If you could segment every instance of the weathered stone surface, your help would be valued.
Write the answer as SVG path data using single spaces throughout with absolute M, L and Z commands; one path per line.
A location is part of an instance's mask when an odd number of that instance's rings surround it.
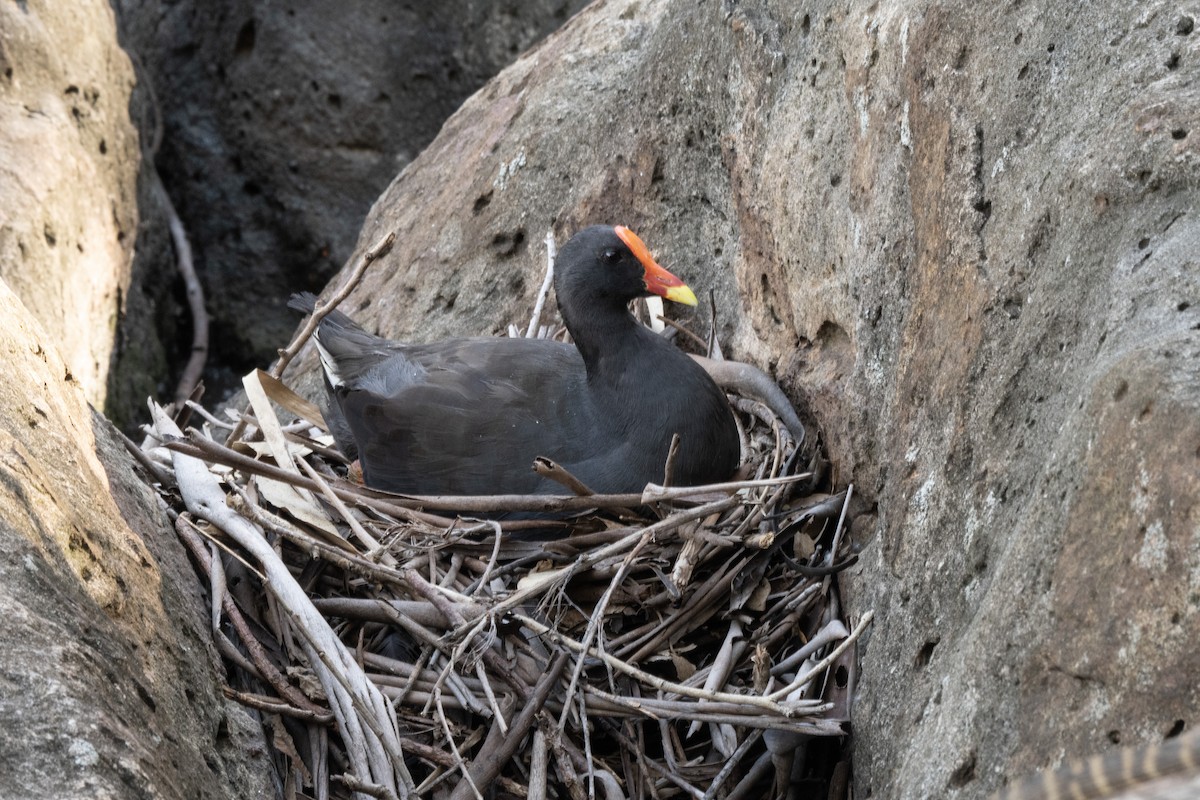
M 127 112 L 134 71 L 116 42 L 113 12 L 103 0 L 62 3 L 45 0 L 0 4 L 0 279 L 6 281 L 57 343 L 71 372 L 91 402 L 103 406 L 116 326 L 129 285 L 137 218 L 134 196 L 138 162 L 138 137 Z
M 864 551 L 846 592 L 852 608 L 877 612 L 865 646 L 856 720 L 856 797 L 978 797 L 1035 768 L 1193 725 L 1200 698 L 1200 335 L 1200 222 L 1195 218 L 1200 114 L 1200 41 L 1192 12 L 1166 2 L 1093 4 L 825 3 L 805 7 L 769 0 L 647 3 L 611 0 L 593 5 L 471 98 L 376 203 L 359 239 L 360 251 L 395 230 L 398 245 L 370 274 L 345 308 L 388 335 L 418 339 L 496 331 L 527 312 L 541 275 L 540 238 L 551 227 L 561 239 L 584 222 L 619 221 L 638 229 L 670 268 L 718 298 L 720 331 L 732 355 L 775 369 L 821 430 L 839 475 L 866 500 L 853 532 Z
M 49 341 L 50 337 L 0 280 L 0 348 L 9 378 L 0 387 L 0 615 L 5 621 L 0 657 L 0 796 L 7 798 L 265 798 L 274 796 L 259 727 L 242 708 L 222 697 L 211 637 L 203 616 L 204 601 L 194 574 L 152 492 L 131 469 L 128 456 L 111 425 L 89 408 L 80 386 Z
M 446 117 L 485 80 L 582 6 L 582 0 L 556 0 L 398 4 L 385 0 L 354 0 L 335 7 L 319 0 L 269 4 L 238 0 L 219 2 L 115 0 L 123 43 L 140 65 L 141 80 L 155 91 L 138 96 L 148 139 L 155 122 L 161 121 L 163 137 L 157 160 L 163 180 L 190 234 L 212 321 L 211 362 L 205 381 L 218 392 L 235 385 L 243 373 L 271 359 L 295 322 L 284 306 L 292 290 L 319 288 L 348 256 L 369 207 L 399 170 L 431 140 Z M 154 224 L 139 245 L 139 285 L 128 320 L 134 332 L 123 338 L 117 379 L 131 385 L 111 413 L 127 416 L 127 405 L 155 388 L 142 377 L 164 351 L 181 363 L 191 345 L 190 326 L 171 319 L 181 311 L 173 257 L 148 191 L 142 191 L 143 206 Z M 146 335 L 163 340 L 147 351 Z

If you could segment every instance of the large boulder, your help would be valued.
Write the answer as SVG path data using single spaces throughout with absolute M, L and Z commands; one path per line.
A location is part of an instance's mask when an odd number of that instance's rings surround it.
M 1122 744 L 1152 741 L 1188 725 L 1200 701 L 1200 504 L 1200 235 L 1197 143 L 1200 139 L 1200 41 L 1192 16 L 1165 2 L 1064 5 L 1044 1 L 999 6 L 961 2 L 823 3 L 611 0 L 590 7 L 474 95 L 376 202 L 359 238 L 357 256 L 394 231 L 397 246 L 372 268 L 344 308 L 387 335 L 412 339 L 494 332 L 528 311 L 540 280 L 544 232 L 563 238 L 586 222 L 621 222 L 637 229 L 669 267 L 718 300 L 717 328 L 730 354 L 774 370 L 819 429 L 840 481 L 853 483 L 861 502 L 853 522 L 863 559 L 848 580 L 847 600 L 856 614 L 874 608 L 876 623 L 865 641 L 855 723 L 858 797 L 977 797 L 1037 767 Z
M 138 163 L 138 137 L 127 112 L 134 74 L 128 58 L 117 45 L 112 8 L 100 0 L 66 3 L 30 0 L 0 5 L 0 275 L 44 327 L 62 353 L 68 369 L 91 403 L 104 406 L 116 329 L 129 287 L 138 218 L 134 200 Z
M 116 323 L 128 289 L 137 218 L 133 192 L 138 168 L 138 138 L 126 111 L 134 73 L 116 42 L 112 10 L 100 0 L 57 2 L 0 3 L 0 358 L 6 379 L 0 384 L 0 692 L 0 798 L 234 798 L 275 796 L 260 728 L 245 710 L 225 699 L 198 582 L 157 499 L 135 473 L 117 432 L 88 405 L 104 403 Z

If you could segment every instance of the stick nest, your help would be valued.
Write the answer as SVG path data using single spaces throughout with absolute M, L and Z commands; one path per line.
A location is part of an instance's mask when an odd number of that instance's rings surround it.
M 224 420 L 190 404 L 205 420 L 185 434 L 172 416 L 155 406 L 153 433 L 138 451 L 211 592 L 213 637 L 228 669 L 227 694 L 262 713 L 285 798 L 784 797 L 799 786 L 842 797 L 847 767 L 838 753 L 847 733 L 855 664 L 853 643 L 871 615 L 851 626 L 840 609 L 836 571 L 849 562 L 843 524 L 848 493 L 826 494 L 819 457 L 804 458 L 780 417 L 757 399 L 730 396 L 743 430 L 744 482 L 708 487 L 648 488 L 642 496 L 455 498 L 411 498 L 374 492 L 347 480 L 316 409 L 261 371 L 246 377 L 249 408 Z M 487 521 L 445 511 L 490 508 L 572 511 L 570 519 Z

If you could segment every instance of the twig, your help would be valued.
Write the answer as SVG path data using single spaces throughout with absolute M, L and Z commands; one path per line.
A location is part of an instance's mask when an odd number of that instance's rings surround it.
M 633 561 L 651 540 L 650 536 L 643 536 L 626 555 L 616 573 L 613 577 L 591 616 L 581 644 L 582 652 L 586 652 L 592 645 L 598 635 L 607 607 L 616 588 L 621 583 Z M 570 699 L 574 694 L 579 679 L 583 671 L 584 659 L 579 659 L 573 672 L 566 693 L 567 700 L 559 720 L 559 730 L 565 728 Z
M 537 635 L 545 636 L 575 652 L 597 658 L 617 670 L 661 691 L 695 698 L 752 705 L 783 717 L 791 717 L 798 711 L 794 703 L 781 703 L 771 697 L 733 694 L 722 692 L 709 692 L 669 681 L 646 672 L 604 652 L 585 648 L 577 641 L 523 614 L 512 615 Z
M 594 496 L 595 492 L 563 467 L 547 457 L 540 456 L 535 458 L 533 465 L 533 470 L 543 477 L 553 480 L 567 488 L 577 496 Z
M 331 489 L 340 497 L 410 519 L 443 522 L 449 521 L 420 513 L 419 508 L 483 512 L 517 511 L 538 512 L 563 512 L 610 508 L 627 508 L 665 500 L 678 500 L 743 489 L 801 481 L 810 476 L 803 474 L 764 481 L 741 481 L 686 487 L 663 487 L 649 483 L 644 494 L 608 494 L 583 497 L 543 495 L 439 496 L 396 495 L 344 484 L 331 484 Z M 172 451 L 212 461 L 308 489 L 317 488 L 314 482 L 241 454 L 210 440 L 189 434 L 186 442 L 175 439 L 164 441 L 163 446 Z M 527 524 L 538 521 L 501 521 L 505 530 L 517 527 L 546 527 Z
M 848 648 L 854 643 L 873 619 L 873 611 L 867 609 L 859 623 L 844 640 L 825 657 L 808 671 L 788 685 L 768 695 L 768 698 L 777 700 L 785 697 L 792 692 L 808 683 L 820 674 Z
M 191 315 L 193 333 L 190 355 L 177 385 L 174 397 L 176 404 L 180 406 L 188 399 L 199 382 L 205 367 L 208 349 L 209 321 L 205 306 L 204 292 L 195 270 L 192 248 L 183 224 L 161 180 L 154 180 L 155 186 L 168 221 L 168 226 L 176 254 L 177 268 L 185 286 L 185 293 Z
M 292 612 L 292 618 L 304 633 L 307 642 L 320 642 L 312 651 L 336 657 L 341 668 L 356 677 L 353 692 L 362 692 L 361 705 L 383 711 L 387 703 L 377 690 L 366 680 L 356 662 L 301 590 L 277 554 L 250 522 L 228 507 L 216 478 L 210 474 L 202 462 L 176 452 L 172 458 L 178 483 L 186 505 L 190 511 L 222 529 L 262 565 L 268 589 L 277 595 Z M 398 736 L 395 730 L 377 732 L 369 720 L 348 713 L 354 705 L 354 697 L 337 681 L 325 681 L 322 686 L 331 701 L 341 700 L 334 709 L 344 736 L 348 738 L 347 752 L 358 774 L 395 791 L 397 774 L 407 777 L 402 761 L 395 763 L 388 752 L 399 752 Z M 161 410 L 155 407 L 154 422 L 161 437 L 180 436 L 180 432 Z M 408 776 L 406 790 L 413 788 Z M 390 719 L 385 712 L 382 719 Z
M 472 796 L 477 800 L 483 800 L 483 796 L 479 790 L 478 786 L 471 776 L 469 767 L 455 742 L 447 720 L 442 702 L 440 689 L 435 687 L 433 692 L 434 704 L 437 710 L 437 715 L 446 739 L 447 744 L 455 756 L 456 767 L 463 776 L 464 780 L 459 783 L 453 797 L 461 796 L 465 799 Z M 460 790 L 465 785 L 469 791 L 465 793 Z
M 494 779 L 512 756 L 520 742 L 532 726 L 536 714 L 544 704 L 551 690 L 558 681 L 568 659 L 565 653 L 559 652 L 533 690 L 530 697 L 526 698 L 520 714 L 510 724 L 508 734 L 500 737 L 498 743 L 491 749 L 486 745 L 476 758 L 467 781 L 461 782 L 451 796 L 451 800 L 467 800 L 469 790 L 477 785 L 485 785 Z M 464 788 L 464 783 L 469 783 L 469 787 Z
M 664 475 L 662 486 L 664 489 L 670 487 L 673 482 L 675 465 L 679 450 L 681 438 L 679 432 L 673 433 L 664 467 Z
M 154 189 L 164 210 L 176 255 L 176 265 L 184 284 L 193 324 L 193 340 L 191 354 L 178 382 L 174 397 L 176 404 L 182 404 L 191 395 L 203 372 L 208 346 L 208 316 L 205 308 L 203 288 L 195 272 L 193 254 L 185 229 L 156 168 L 156 158 L 162 143 L 164 130 L 163 117 L 154 86 L 140 58 L 134 57 L 133 62 L 139 78 L 138 82 L 148 93 L 147 107 L 155 114 L 149 136 L 145 138 L 142 163 L 147 165 Z
M 691 357 L 696 360 L 722 388 L 760 400 L 773 410 L 782 420 L 794 437 L 798 447 L 804 444 L 805 437 L 805 429 L 790 402 L 776 383 L 765 373 L 749 364 L 726 360 L 718 361 L 694 355 Z
M 719 790 L 748 752 L 762 736 L 762 729 L 756 729 L 743 739 L 740 745 L 728 759 L 721 769 L 713 779 L 708 789 L 703 796 L 703 800 L 711 800 L 716 797 Z
M 314 704 L 286 680 L 275 667 L 257 639 L 231 596 L 225 594 L 220 600 L 224 612 L 240 638 L 260 676 L 291 705 L 311 714 L 316 718 L 329 718 L 326 712 Z M 176 518 L 175 527 L 180 539 L 189 550 L 199 566 L 208 575 L 210 570 L 208 556 L 197 534 L 188 527 L 192 524 L 182 515 Z
M 548 231 L 544 241 L 546 246 L 547 260 L 546 273 L 538 294 L 533 313 L 526 331 L 525 338 L 535 338 L 540 329 L 540 320 L 546 299 L 553 281 L 556 256 L 556 247 L 552 231 Z
M 225 686 L 223 690 L 225 696 L 245 706 L 269 713 L 278 714 L 320 724 L 327 724 L 333 721 L 333 715 L 319 710 L 315 711 L 297 707 L 271 698 L 237 691 Z

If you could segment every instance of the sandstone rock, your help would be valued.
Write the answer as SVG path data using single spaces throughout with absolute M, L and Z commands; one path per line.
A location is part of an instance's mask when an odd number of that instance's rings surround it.
M 32 0 L 0 6 L 0 274 L 50 334 L 89 401 L 103 406 L 116 326 L 128 290 L 137 220 L 134 192 L 138 165 L 138 140 L 127 111 L 133 75 L 128 59 L 117 45 L 112 8 L 98 0 L 64 3 Z
M 41 327 L 4 283 L 0 281 L 0 348 L 9 377 L 0 387 L 0 615 L 6 621 L 0 655 L 0 796 L 7 798 L 255 798 L 275 797 L 259 726 L 242 708 L 223 697 L 199 584 L 153 494 L 135 473 L 112 425 L 89 409 L 81 388 Z
M 1035 768 L 1192 726 L 1200 698 L 1200 550 L 1197 541 L 1200 440 L 1200 223 L 1195 220 L 1200 50 L 1192 14 L 1165 2 L 1077 7 L 1038 2 L 993 6 L 957 2 L 820 4 L 608 1 L 590 7 L 473 96 L 377 201 L 357 243 L 360 252 L 394 230 L 398 245 L 370 273 L 345 308 L 390 337 L 420 339 L 495 332 L 527 312 L 540 279 L 542 235 L 605 220 L 632 225 L 700 294 L 715 291 L 727 353 L 775 370 L 821 431 L 841 481 L 852 481 L 865 502 L 853 531 L 864 552 L 846 591 L 852 608 L 878 615 L 864 647 L 856 719 L 856 797 L 978 797 Z
M 0 4 L 0 351 L 6 378 L 0 386 L 0 613 L 5 621 L 0 650 L 0 796 L 7 798 L 273 797 L 260 728 L 243 709 L 223 699 L 199 586 L 156 499 L 130 467 L 130 460 L 111 425 L 88 407 L 104 403 L 116 323 L 128 292 L 137 218 L 134 189 L 138 166 L 138 138 L 126 111 L 134 73 L 116 42 L 112 10 L 102 2 L 49 3 L 34 1 Z

